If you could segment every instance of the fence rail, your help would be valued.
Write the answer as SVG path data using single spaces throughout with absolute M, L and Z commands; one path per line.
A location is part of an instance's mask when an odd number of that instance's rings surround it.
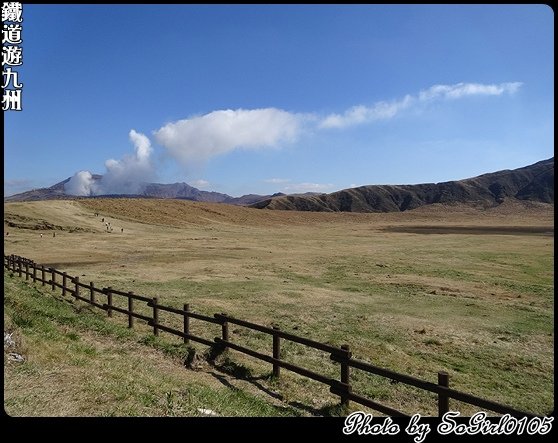
M 224 313 L 216 314 L 212 317 L 190 311 L 190 305 L 186 304 L 180 309 L 159 304 L 157 298 L 151 298 L 124 291 L 116 290 L 110 287 L 96 288 L 93 282 L 86 284 L 79 281 L 79 277 L 73 277 L 53 268 L 46 268 L 29 259 L 15 255 L 4 255 L 4 267 L 29 281 L 31 277 L 34 283 L 39 282 L 43 285 L 50 284 L 53 291 L 57 287 L 62 289 L 62 296 L 68 295 L 105 311 L 110 318 L 114 311 L 128 316 L 128 328 L 134 328 L 134 319 L 145 321 L 152 329 L 155 336 L 161 331 L 183 338 L 184 344 L 193 341 L 220 350 L 232 349 L 273 365 L 273 376 L 280 377 L 280 367 L 329 386 L 330 392 L 340 397 L 342 404 L 347 405 L 352 401 L 389 415 L 407 417 L 407 414 L 353 392 L 350 382 L 350 368 L 356 369 L 434 393 L 438 395 L 438 413 L 440 417 L 449 410 L 449 398 L 502 414 L 509 414 L 515 417 L 536 417 L 536 414 L 523 411 L 450 388 L 448 373 L 438 371 L 438 383 L 433 383 L 364 362 L 353 358 L 348 345 L 337 347 L 292 334 L 281 330 L 277 326 L 269 327 L 232 317 Z M 340 379 L 334 379 L 286 361 L 280 358 L 281 339 L 303 345 L 330 354 L 330 359 L 340 365 Z M 267 334 L 273 337 L 272 356 L 248 348 L 232 341 L 229 332 L 229 323 Z M 195 319 L 203 322 L 221 325 L 221 336 L 212 340 L 194 335 L 190 331 L 190 319 Z M 158 311 L 164 311 L 182 317 L 183 331 L 161 323 Z M 151 317 L 140 313 L 134 309 L 134 301 L 143 302 L 153 312 Z M 113 296 L 127 298 L 127 309 L 113 305 Z M 106 297 L 106 304 L 96 301 L 96 294 Z M 89 297 L 82 295 L 80 289 L 89 290 Z M 55 281 L 57 275 L 62 277 L 62 282 Z M 47 271 L 51 279 L 47 281 Z

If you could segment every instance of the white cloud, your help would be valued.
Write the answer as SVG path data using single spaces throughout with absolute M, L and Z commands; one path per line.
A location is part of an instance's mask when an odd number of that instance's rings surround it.
M 302 193 L 311 192 L 322 193 L 332 191 L 335 186 L 331 184 L 311 183 L 307 182 L 299 183 L 290 183 L 292 179 L 278 178 L 265 179 L 264 182 L 273 184 L 284 185 L 279 191 L 287 194 Z
M 333 190 L 334 185 L 330 184 L 308 183 L 295 183 L 283 187 L 282 192 L 287 194 L 298 193 L 304 193 L 309 192 L 324 193 Z
M 192 162 L 199 162 L 240 148 L 249 149 L 257 149 L 274 147 L 281 143 L 294 141 L 298 136 L 304 117 L 300 114 L 295 114 L 274 108 L 248 110 L 241 109 L 233 110 L 219 110 L 204 115 L 181 120 L 166 125 L 153 133 L 158 143 L 165 147 L 170 155 L 186 165 Z
M 341 128 L 358 124 L 372 122 L 377 120 L 388 119 L 393 117 L 402 110 L 407 108 L 416 100 L 408 94 L 404 98 L 398 101 L 385 102 L 385 101 L 378 102 L 369 107 L 361 105 L 351 107 L 342 114 L 330 114 L 321 121 L 319 125 L 320 128 Z
M 210 182 L 206 180 L 202 179 L 198 179 L 198 180 L 191 181 L 189 184 L 197 188 L 208 188 L 210 184 Z
M 521 87 L 522 82 L 512 82 L 508 83 L 494 84 L 460 83 L 452 85 L 435 85 L 425 90 L 420 91 L 417 96 L 407 95 L 401 99 L 388 102 L 382 101 L 376 103 L 371 106 L 358 105 L 350 108 L 342 114 L 333 113 L 327 116 L 319 123 L 319 128 L 341 128 L 364 123 L 369 123 L 378 120 L 393 118 L 402 111 L 418 103 L 436 100 L 449 99 L 459 99 L 467 96 L 480 95 L 501 95 L 506 93 L 513 94 Z
M 272 179 L 268 179 L 264 180 L 264 182 L 274 184 L 278 184 L 287 183 L 291 181 L 290 179 L 276 178 L 270 178 Z
M 505 93 L 514 94 L 522 84 L 521 82 L 512 82 L 510 83 L 502 83 L 498 85 L 492 84 L 488 85 L 473 83 L 460 83 L 453 85 L 435 85 L 427 89 L 419 92 L 419 101 L 425 101 L 437 99 L 458 99 L 466 96 L 477 95 L 501 95 Z

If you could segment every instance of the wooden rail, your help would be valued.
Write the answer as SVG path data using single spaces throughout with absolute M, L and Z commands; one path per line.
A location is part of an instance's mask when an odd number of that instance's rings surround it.
M 353 392 L 350 382 L 352 368 L 382 377 L 437 394 L 438 398 L 438 413 L 440 417 L 449 410 L 449 400 L 453 399 L 499 413 L 519 417 L 536 417 L 536 415 L 450 388 L 448 373 L 438 372 L 438 384 L 383 368 L 353 358 L 348 344 L 337 347 L 282 331 L 276 326 L 268 327 L 232 317 L 224 313 L 214 314 L 214 317 L 192 312 L 189 304 L 184 304 L 182 309 L 161 305 L 156 297 L 151 298 L 124 291 L 116 290 L 110 287 L 102 288 L 96 287 L 93 282 L 86 284 L 80 282 L 78 277 L 70 277 L 66 273 L 39 265 L 33 261 L 16 255 L 4 255 L 4 267 L 20 277 L 24 275 L 26 280 L 33 278 L 33 283 L 49 284 L 53 290 L 57 287 L 62 289 L 62 296 L 68 294 L 74 298 L 106 311 L 109 318 L 114 311 L 128 316 L 128 328 L 134 328 L 134 319 L 145 321 L 153 330 L 153 334 L 158 335 L 162 331 L 183 338 L 185 344 L 193 341 L 220 350 L 232 349 L 271 364 L 273 377 L 280 377 L 280 367 L 329 386 L 331 393 L 339 396 L 342 404 L 347 405 L 352 401 L 392 416 L 409 416 L 404 413 Z M 281 359 L 281 340 L 291 341 L 330 354 L 330 359 L 340 365 L 340 375 L 338 380 L 291 363 Z M 272 354 L 268 355 L 248 348 L 232 341 L 229 329 L 230 323 L 272 336 Z M 194 335 L 190 331 L 190 319 L 221 325 L 221 337 L 216 337 L 212 340 Z M 161 323 L 159 311 L 167 312 L 182 317 L 182 331 Z M 140 314 L 134 307 L 134 301 L 146 303 L 146 307 L 151 308 L 151 316 Z M 127 309 L 113 305 L 113 296 L 127 298 Z M 99 303 L 96 298 L 97 293 L 107 298 L 105 303 Z M 87 298 L 79 292 L 81 288 L 90 291 Z M 63 277 L 61 282 L 56 281 L 56 275 Z M 37 276 L 37 270 L 41 270 L 41 277 Z M 50 281 L 46 276 L 47 271 L 50 275 Z

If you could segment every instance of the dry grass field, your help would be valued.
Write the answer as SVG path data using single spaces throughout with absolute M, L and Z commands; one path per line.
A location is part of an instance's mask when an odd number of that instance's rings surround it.
M 553 410 L 554 212 L 553 205 L 507 202 L 495 208 L 432 205 L 401 213 L 364 214 L 275 211 L 185 201 L 140 199 L 93 199 L 87 200 L 4 203 L 4 253 L 20 255 L 95 283 L 158 298 L 162 304 L 179 307 L 188 302 L 194 311 L 209 314 L 221 312 L 260 324 L 276 324 L 288 332 L 336 345 L 349 344 L 356 359 L 435 382 L 438 370 L 449 372 L 451 387 L 535 413 L 546 414 Z M 268 380 L 270 366 L 230 350 L 234 363 L 252 376 L 238 380 L 232 377 L 225 382 L 274 407 L 249 410 L 238 407 L 239 415 L 319 414 L 338 401 L 325 387 L 284 370 L 280 381 Z M 354 370 L 352 379 L 358 391 L 375 400 L 410 414 L 436 415 L 435 396 Z M 286 343 L 282 350 L 285 360 L 337 377 L 338 370 L 325 355 Z M 25 416 L 27 409 L 16 399 L 15 386 L 24 386 L 26 374 L 5 365 L 5 395 L 12 399 L 12 414 Z M 232 328 L 232 339 L 268 354 L 271 349 L 270 338 L 241 328 Z M 163 411 L 133 408 L 112 410 L 116 415 L 163 415 Z M 104 415 L 98 404 L 88 412 L 83 405 L 68 412 L 75 415 Z M 477 412 L 474 408 L 452 400 L 450 408 L 466 414 Z M 192 324 L 192 329 L 210 339 L 216 331 Z M 207 374 L 200 371 L 188 376 L 201 383 Z M 91 366 L 103 365 L 104 356 L 89 359 Z M 134 358 L 141 362 L 141 352 L 133 345 Z M 103 219 L 111 223 L 112 232 L 107 232 Z M 235 415 L 223 405 L 222 415 Z M 179 365 L 172 371 L 190 372 Z

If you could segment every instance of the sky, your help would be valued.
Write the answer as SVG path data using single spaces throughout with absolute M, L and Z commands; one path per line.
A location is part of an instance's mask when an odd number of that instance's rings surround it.
M 489 172 L 522 167 L 554 156 L 554 11 L 544 5 L 55 5 L 23 4 L 22 41 L 23 64 L 15 68 L 22 84 L 22 111 L 4 111 L 4 196 L 54 184 L 72 176 L 65 190 L 75 195 L 138 192 L 144 182 L 170 183 L 185 182 L 197 188 L 237 196 L 249 194 L 328 192 L 364 185 L 435 183 L 472 177 Z M 90 174 L 103 174 L 102 181 L 93 181 Z

